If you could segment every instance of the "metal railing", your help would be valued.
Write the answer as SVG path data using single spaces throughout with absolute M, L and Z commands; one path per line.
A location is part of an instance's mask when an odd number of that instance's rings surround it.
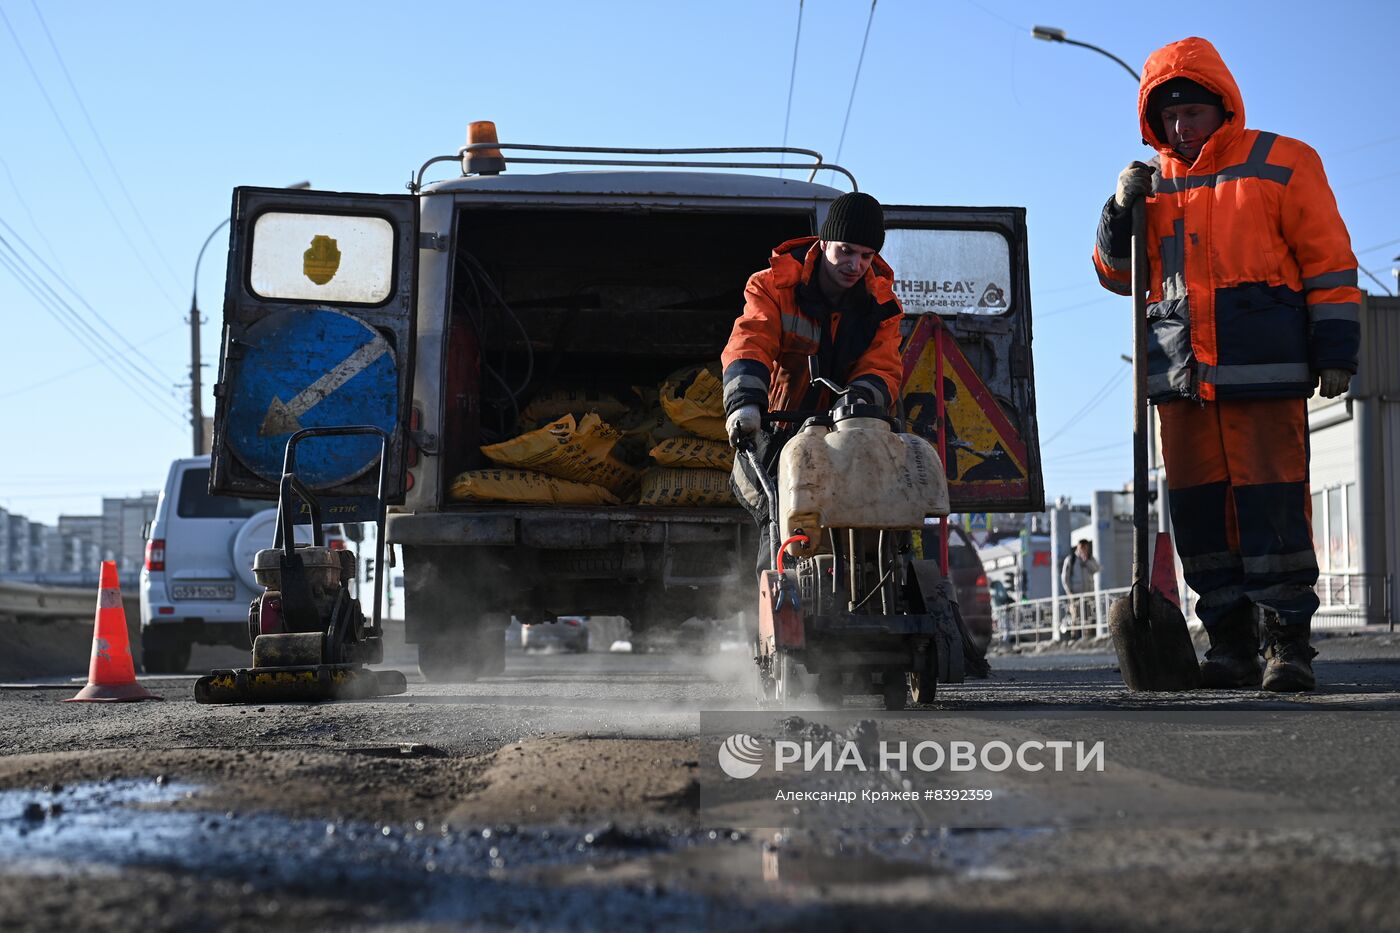
M 1129 592 L 1129 587 L 1098 590 L 1088 594 L 1042 598 L 993 608 L 994 637 L 1006 643 L 1020 644 L 1053 641 L 1066 641 L 1107 636 L 1109 608 L 1115 600 Z M 1384 624 L 1394 626 L 1391 599 L 1391 578 L 1387 575 L 1351 573 L 1321 574 L 1315 588 L 1321 604 L 1311 623 L 1314 629 L 1342 629 Z M 1200 625 L 1195 613 L 1196 594 L 1186 588 L 1183 610 L 1190 625 Z M 1059 622 L 1055 621 L 1058 602 Z
M 1127 594 L 1130 587 L 1097 590 L 1092 593 L 1036 599 L 993 608 L 994 637 L 1008 643 L 1020 644 L 1055 641 L 1064 641 L 1107 636 L 1109 607 L 1116 599 Z M 1057 604 L 1059 611 L 1058 626 L 1055 619 Z

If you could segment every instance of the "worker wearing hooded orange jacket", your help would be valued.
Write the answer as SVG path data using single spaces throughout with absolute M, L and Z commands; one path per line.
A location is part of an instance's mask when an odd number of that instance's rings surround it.
M 1237 84 L 1213 46 L 1202 38 L 1187 38 L 1152 53 L 1144 68 L 1138 100 L 1142 137 L 1159 152 L 1149 165 L 1134 161 L 1120 174 L 1116 192 L 1103 209 L 1093 259 L 1102 285 L 1121 294 L 1130 294 L 1131 205 L 1145 198 L 1149 276 L 1148 392 L 1159 411 L 1172 518 L 1187 583 L 1200 595 L 1196 607 L 1212 645 L 1201 665 L 1205 685 L 1292 691 L 1314 688 L 1309 622 L 1319 603 L 1313 588 L 1319 574 L 1311 536 L 1306 400 L 1319 384 L 1325 398 L 1345 393 L 1356 366 L 1359 341 L 1357 263 L 1318 155 L 1301 141 L 1245 127 L 1245 111 Z M 1267 665 L 1261 671 L 1256 611 L 1264 623 Z
M 732 443 L 752 442 L 765 472 L 774 475 L 780 450 L 798 426 L 780 422 L 763 431 L 764 413 L 814 414 L 827 412 L 832 402 L 826 390 L 809 384 L 808 356 L 818 356 L 820 375 L 851 388 L 847 401 L 865 403 L 887 413 L 899 391 L 903 372 L 899 350 L 902 310 L 893 290 L 893 272 L 878 254 L 885 237 L 883 211 L 875 197 L 854 191 L 832 201 L 818 236 L 790 240 L 774 248 L 767 268 L 752 275 L 746 285 L 744 309 L 735 322 L 722 356 L 726 428 Z M 769 562 L 768 504 L 745 456 L 736 457 L 731 480 L 736 494 L 754 516 L 760 531 L 758 567 L 761 572 Z

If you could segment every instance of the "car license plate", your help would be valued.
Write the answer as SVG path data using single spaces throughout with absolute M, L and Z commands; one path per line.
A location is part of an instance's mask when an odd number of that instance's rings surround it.
M 230 600 L 234 598 L 234 586 L 230 584 L 186 584 L 172 586 L 172 598 L 180 599 Z

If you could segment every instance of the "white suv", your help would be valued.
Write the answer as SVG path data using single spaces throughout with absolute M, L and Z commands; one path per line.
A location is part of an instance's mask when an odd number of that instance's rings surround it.
M 193 643 L 248 646 L 249 603 L 264 590 L 253 579 L 252 567 L 255 551 L 272 546 L 276 513 L 275 502 L 209 495 L 210 459 L 207 455 L 176 460 L 171 465 L 146 542 L 145 561 L 139 578 L 143 665 L 147 673 L 177 673 L 187 668 Z M 337 526 L 326 529 L 329 547 L 343 548 L 346 543 Z M 298 525 L 296 539 L 310 541 L 309 528 Z

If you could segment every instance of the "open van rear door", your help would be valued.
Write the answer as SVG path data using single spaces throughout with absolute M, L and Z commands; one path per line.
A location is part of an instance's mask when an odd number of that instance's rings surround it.
M 416 197 L 239 187 L 234 192 L 223 318 L 222 354 L 217 385 L 210 488 L 213 493 L 276 499 L 287 439 L 300 428 L 358 425 L 376 425 L 388 434 L 386 482 L 389 502 L 402 502 L 405 491 L 405 446 L 413 365 L 418 209 Z M 297 463 L 301 480 L 333 501 L 375 495 L 380 444 L 376 437 L 312 437 L 298 444 Z
M 905 310 L 903 406 L 907 429 L 925 437 L 938 447 L 937 386 L 941 377 L 945 406 L 943 455 L 953 512 L 1018 512 L 1043 510 L 1044 494 L 1039 448 L 1031 349 L 1032 332 L 1025 217 L 1023 208 L 930 208 L 895 206 L 885 208 L 886 240 L 881 253 L 895 272 L 895 291 Z

